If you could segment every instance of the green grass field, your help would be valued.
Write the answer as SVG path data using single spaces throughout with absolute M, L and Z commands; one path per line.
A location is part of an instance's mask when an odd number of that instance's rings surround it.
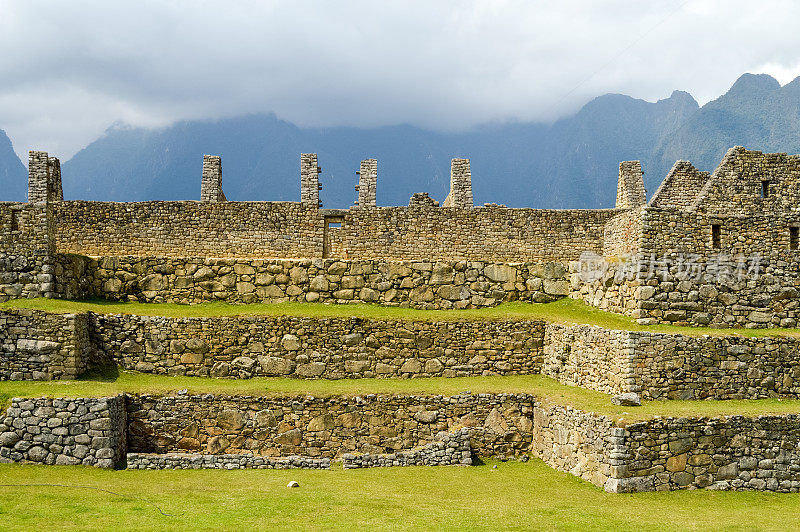
M 107 396 L 124 392 L 164 394 L 186 389 L 193 393 L 207 393 L 249 395 L 307 395 L 318 396 L 392 393 L 454 395 L 466 391 L 473 393 L 498 393 L 503 392 L 530 393 L 544 400 L 610 416 L 620 425 L 657 416 L 690 417 L 736 415 L 750 415 L 800 413 L 800 400 L 783 399 L 706 401 L 644 401 L 641 407 L 623 407 L 612 405 L 608 395 L 574 386 L 566 386 L 549 377 L 538 375 L 449 378 L 308 380 L 281 378 L 257 378 L 245 380 L 162 376 L 132 372 L 121 372 L 117 374 L 93 374 L 82 380 L 70 381 L 0 381 L 0 407 L 7 407 L 12 397 L 76 397 Z
M 264 529 L 297 530 L 666 530 L 797 530 L 800 526 L 800 497 L 796 494 L 775 494 L 752 492 L 683 491 L 613 495 L 571 475 L 554 471 L 535 458 L 527 463 L 490 461 L 485 465 L 469 467 L 415 467 L 346 471 L 274 470 L 104 471 L 81 466 L 0 465 L 0 526 L 4 531 L 69 529 L 92 530 L 241 530 Z M 298 480 L 300 488 L 286 488 L 289 480 Z M 106 489 L 115 494 L 72 486 Z M 44 486 L 40 484 L 57 484 L 68 487 Z
M 339 305 L 316 303 L 289 303 L 236 305 L 218 302 L 187 305 L 160 303 L 114 302 L 102 300 L 78 301 L 47 299 L 18 299 L 0 303 L 0 308 L 28 308 L 63 313 L 91 311 L 97 313 L 176 317 L 205 317 L 255 315 L 278 316 L 282 315 L 320 318 L 339 317 L 355 317 L 373 319 L 431 321 L 478 320 L 511 320 L 540 319 L 556 323 L 587 324 L 613 329 L 695 335 L 800 336 L 800 329 L 718 329 L 702 327 L 682 327 L 666 325 L 643 326 L 629 317 L 596 309 L 578 300 L 565 298 L 551 303 L 540 304 L 517 302 L 506 303 L 491 308 L 456 310 L 425 310 L 362 304 Z

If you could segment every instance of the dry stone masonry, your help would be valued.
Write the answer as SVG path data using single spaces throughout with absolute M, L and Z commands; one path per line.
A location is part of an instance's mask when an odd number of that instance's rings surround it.
M 222 189 L 222 169 L 221 156 L 204 155 L 201 188 L 201 201 L 212 202 L 218 202 L 227 201 Z
M 370 159 L 361 161 L 360 170 L 358 173 L 359 177 L 359 184 L 355 187 L 358 194 L 356 205 L 362 208 L 372 208 L 376 207 L 377 175 L 377 160 L 373 159 Z
M 311 458 L 299 456 L 292 456 L 280 458 L 272 458 L 254 455 L 250 453 L 234 454 L 221 454 L 175 453 L 161 454 L 127 453 L 127 469 L 224 469 L 228 470 L 239 469 L 330 469 L 330 458 Z
M 357 455 L 346 453 L 342 456 L 343 468 L 348 469 L 375 467 L 416 466 L 423 465 L 427 466 L 458 465 L 467 466 L 472 464 L 472 457 L 469 432 L 469 428 L 463 428 L 453 433 L 441 433 L 436 437 L 436 441 L 421 448 L 384 455 L 375 455 L 369 454 Z
M 595 210 L 511 209 L 501 205 L 474 206 L 469 159 L 452 159 L 449 196 L 440 203 L 426 193 L 415 193 L 406 207 L 377 207 L 377 160 L 362 160 L 355 207 L 344 210 L 321 209 L 318 155 L 300 154 L 300 202 L 229 202 L 222 192 L 222 158 L 204 155 L 200 201 L 118 203 L 63 200 L 60 162 L 44 152 L 29 152 L 29 202 L 0 204 L 0 298 L 101 298 L 120 301 L 198 303 L 206 301 L 364 303 L 431 309 L 480 308 L 511 301 L 545 302 L 569 296 L 648 324 L 709 325 L 720 327 L 796 327 L 800 316 L 800 157 L 758 152 L 735 146 L 712 173 L 700 172 L 685 160 L 677 162 L 648 204 L 639 161 L 620 163 L 615 208 Z M 615 492 L 701 488 L 800 492 L 800 421 L 798 416 L 656 419 L 622 425 L 605 416 L 547 403 L 527 394 L 383 395 L 316 397 L 173 395 L 133 395 L 95 399 L 15 399 L 0 423 L 0 461 L 153 469 L 176 468 L 329 468 L 331 460 L 342 460 L 347 468 L 471 463 L 471 453 L 492 456 L 539 456 L 548 464 Z M 68 379 L 104 363 L 157 374 L 244 378 L 281 375 L 298 378 L 443 377 L 544 373 L 562 382 L 612 394 L 635 394 L 645 399 L 746 399 L 800 396 L 800 362 L 796 337 L 694 336 L 545 323 L 537 320 L 411 321 L 253 316 L 233 318 L 174 318 L 7 310 L 0 313 L 0 379 Z
M 126 448 L 126 427 L 125 402 L 123 396 L 102 398 L 70 399 L 59 398 L 14 399 L 4 416 L 0 416 L 0 463 L 19 462 L 30 462 L 51 465 L 72 465 L 81 464 L 104 468 L 116 468 L 124 463 Z

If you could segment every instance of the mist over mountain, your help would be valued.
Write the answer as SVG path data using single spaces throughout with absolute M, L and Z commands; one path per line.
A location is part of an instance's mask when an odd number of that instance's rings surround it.
M 2 186 L 2 193 L 0 196 L 0 201 L 5 200 L 24 200 L 27 195 L 27 170 L 17 156 L 13 149 L 11 141 L 3 130 L 0 130 L 0 186 Z
M 413 192 L 426 192 L 443 201 L 449 187 L 449 164 L 452 157 L 470 157 L 475 203 L 496 202 L 516 207 L 563 208 L 613 207 L 619 161 L 639 159 L 644 164 L 646 189 L 652 194 L 677 159 L 689 159 L 700 169 L 712 171 L 729 147 L 737 144 L 765 151 L 800 152 L 800 77 L 783 87 L 771 76 L 745 74 L 722 96 L 701 108 L 687 92 L 675 91 L 670 97 L 654 103 L 612 93 L 590 101 L 577 114 L 551 124 L 521 123 L 484 125 L 462 133 L 434 132 L 407 125 L 373 128 L 300 128 L 273 115 L 260 114 L 215 121 L 188 121 L 153 130 L 116 125 L 62 165 L 64 198 L 121 201 L 199 199 L 203 153 L 223 156 L 223 189 L 230 200 L 299 200 L 299 153 L 317 152 L 322 173 L 324 207 L 346 207 L 353 204 L 360 159 L 378 158 L 378 205 L 406 205 Z M 3 185 L 3 199 L 25 200 L 25 171 L 4 136 L 0 140 L 0 181 Z

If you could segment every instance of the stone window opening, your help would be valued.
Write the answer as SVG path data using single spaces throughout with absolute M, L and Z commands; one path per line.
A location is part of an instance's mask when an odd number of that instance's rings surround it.
M 711 229 L 711 238 L 712 248 L 719 249 L 721 246 L 721 224 L 712 224 Z
M 765 180 L 761 180 L 761 198 L 767 198 L 769 195 L 769 181 Z
M 13 210 L 11 213 L 11 231 L 19 231 L 20 229 L 20 211 Z
M 794 226 L 789 227 L 789 246 L 790 250 L 798 250 L 800 247 L 800 227 Z

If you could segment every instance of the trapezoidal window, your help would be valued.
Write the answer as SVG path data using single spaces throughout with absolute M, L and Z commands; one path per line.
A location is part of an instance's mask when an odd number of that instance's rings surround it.
M 770 192 L 769 187 L 770 183 L 766 180 L 762 180 L 761 183 L 761 198 L 766 198 L 768 197 Z
M 712 224 L 711 229 L 711 242 L 712 248 L 717 249 L 721 247 L 721 224 Z
M 800 227 L 789 227 L 789 246 L 790 250 L 798 250 L 800 247 Z

